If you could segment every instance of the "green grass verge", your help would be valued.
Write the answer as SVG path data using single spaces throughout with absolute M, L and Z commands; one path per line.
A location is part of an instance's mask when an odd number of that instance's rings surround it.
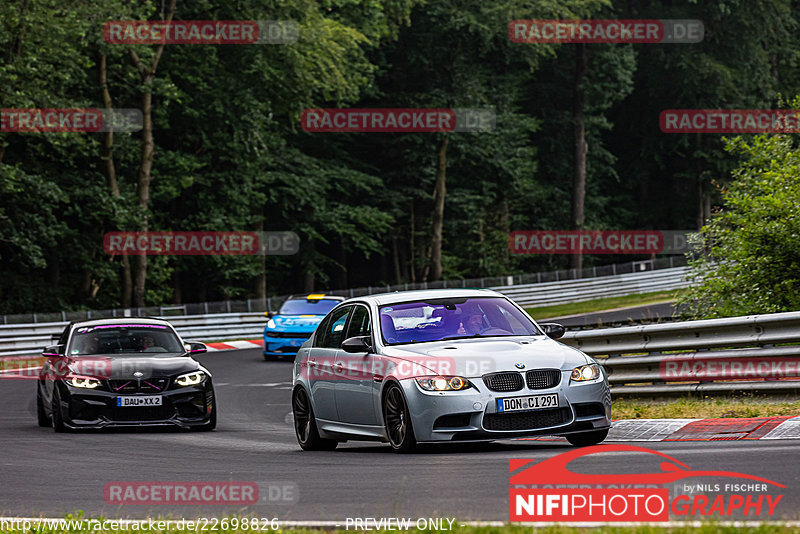
M 591 300 L 588 301 L 530 308 L 525 309 L 534 319 L 551 318 L 620 308 L 637 306 L 674 301 L 680 290 L 667 291 L 647 293 Z
M 736 418 L 782 416 L 795 416 L 800 415 L 800 401 L 774 401 L 767 398 L 729 398 L 722 397 L 718 398 L 682 398 L 660 401 L 647 401 L 622 399 L 612 401 L 612 415 L 614 419 L 640 419 L 683 418 Z

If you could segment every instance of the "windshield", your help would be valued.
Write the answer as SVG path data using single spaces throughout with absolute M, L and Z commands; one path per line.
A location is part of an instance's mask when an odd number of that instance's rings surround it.
M 412 343 L 474 337 L 488 337 L 530 335 L 538 335 L 542 334 L 527 316 L 506 299 L 498 297 L 482 297 L 478 298 L 458 298 L 438 299 L 384 306 L 380 308 L 380 319 L 381 331 L 384 341 L 389 344 Z
M 68 352 L 71 355 L 161 353 L 185 353 L 186 351 L 180 340 L 171 329 L 164 325 L 136 324 L 116 325 L 112 324 L 78 328 L 73 335 Z
M 284 302 L 279 311 L 279 315 L 325 315 L 341 302 L 340 300 L 328 299 L 313 300 L 299 299 L 292 299 Z

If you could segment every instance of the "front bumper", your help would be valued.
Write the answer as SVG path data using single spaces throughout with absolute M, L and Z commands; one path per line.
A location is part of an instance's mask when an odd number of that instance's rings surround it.
M 428 392 L 421 389 L 413 378 L 401 381 L 408 405 L 416 439 L 421 442 L 485 440 L 494 440 L 543 435 L 561 435 L 609 428 L 611 423 L 611 397 L 607 382 L 603 379 L 591 383 L 570 384 L 568 371 L 564 371 L 560 385 L 552 388 L 532 390 L 527 388 L 517 391 L 502 393 L 489 390 L 480 378 L 470 379 L 474 387 L 463 391 L 449 392 Z M 497 399 L 549 394 L 558 394 L 558 407 L 519 412 L 497 413 Z
M 186 429 L 203 426 L 211 423 L 214 406 L 216 401 L 211 379 L 207 378 L 202 384 L 163 391 L 155 395 L 162 397 L 162 406 L 122 407 L 116 406 L 118 396 L 153 396 L 153 393 L 141 393 L 123 394 L 100 390 L 89 390 L 70 386 L 62 382 L 56 385 L 61 388 L 61 411 L 65 426 L 71 429 L 146 426 L 174 426 Z
M 264 338 L 264 348 L 263 352 L 265 356 L 295 356 L 301 345 L 309 338 L 311 334 L 301 333 L 294 334 L 281 332 L 273 334 L 265 333 Z

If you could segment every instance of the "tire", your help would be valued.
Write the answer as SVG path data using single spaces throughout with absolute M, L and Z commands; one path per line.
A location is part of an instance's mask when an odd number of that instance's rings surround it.
M 294 392 L 292 398 L 292 406 L 295 432 L 298 443 L 303 450 L 312 451 L 330 451 L 335 449 L 338 445 L 338 441 L 330 439 L 321 438 L 319 434 L 310 400 L 306 391 L 302 387 L 298 387 Z
M 399 453 L 408 453 L 413 451 L 417 446 L 410 414 L 402 390 L 398 384 L 392 383 L 387 388 L 383 398 L 383 416 L 387 438 L 394 452 Z
M 569 443 L 577 447 L 582 447 L 596 445 L 602 442 L 608 436 L 609 430 L 607 429 L 602 430 L 578 433 L 565 436 Z
M 41 395 L 41 391 L 39 386 L 37 384 L 37 421 L 39 427 L 52 427 L 51 418 L 47 414 L 44 407 L 44 403 Z
M 212 431 L 216 428 L 217 422 L 217 411 L 215 399 L 214 398 L 214 403 L 212 406 L 212 410 L 209 422 L 196 428 L 197 431 L 207 432 L 208 431 Z
M 52 412 L 52 424 L 53 428 L 56 433 L 63 433 L 68 431 L 68 430 L 64 423 L 60 405 L 60 393 L 56 382 L 53 389 Z

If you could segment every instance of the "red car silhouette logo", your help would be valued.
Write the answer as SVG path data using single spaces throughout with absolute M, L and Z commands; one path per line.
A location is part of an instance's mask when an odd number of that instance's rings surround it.
M 665 484 L 690 477 L 726 477 L 747 479 L 767 483 L 784 489 L 786 486 L 764 478 L 737 472 L 723 471 L 692 470 L 684 463 L 661 452 L 632 445 L 599 445 L 590 447 L 575 449 L 536 463 L 524 470 L 511 476 L 510 485 L 539 485 L 610 484 Z M 661 472 L 630 474 L 588 474 L 571 472 L 566 466 L 573 460 L 601 452 L 641 452 L 658 456 L 667 460 L 660 464 Z M 510 460 L 510 471 L 514 471 L 531 462 L 531 460 Z

